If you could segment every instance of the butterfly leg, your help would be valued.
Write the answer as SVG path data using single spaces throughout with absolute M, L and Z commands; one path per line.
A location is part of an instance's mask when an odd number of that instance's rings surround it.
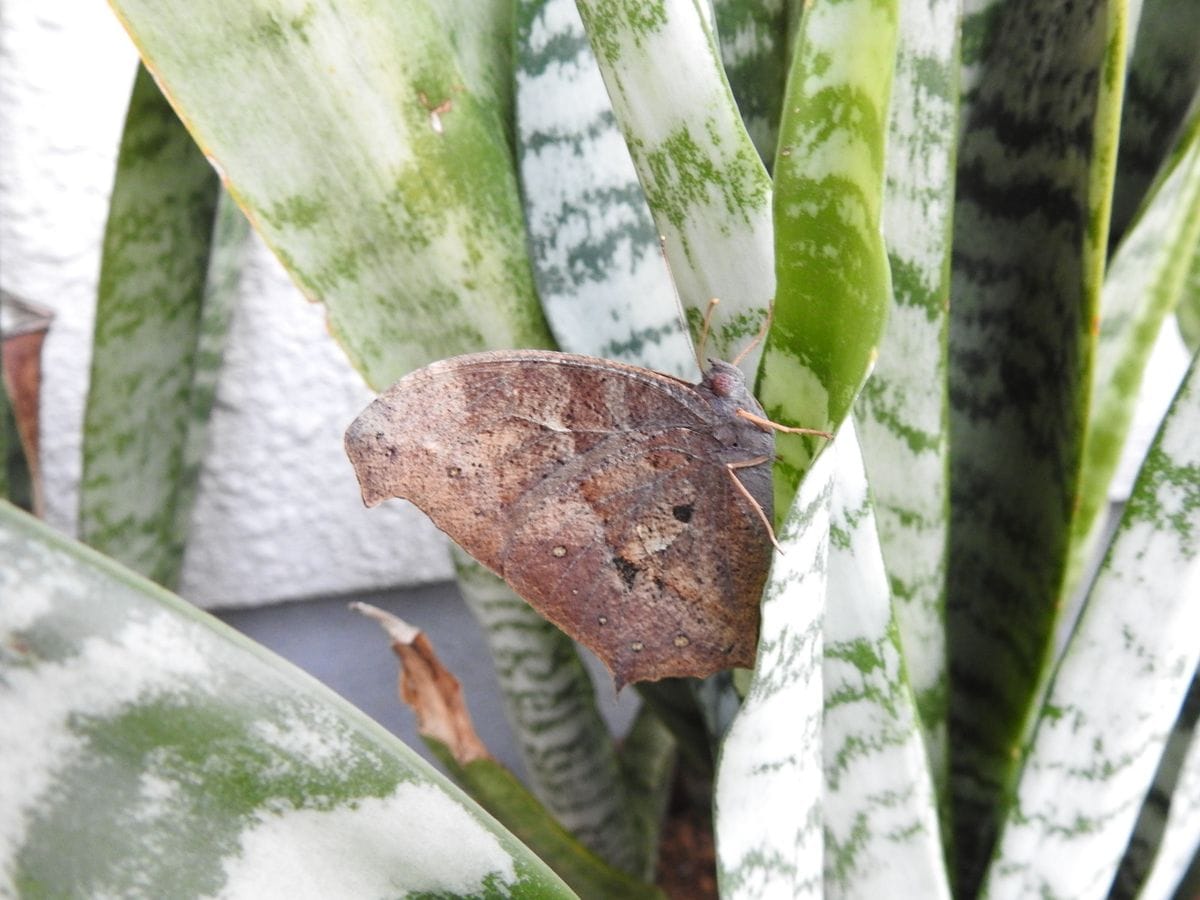
M 739 492 L 746 498 L 766 528 L 770 541 L 781 554 L 783 549 L 778 542 L 773 528 L 762 507 L 736 475 L 736 469 L 752 467 L 770 461 L 766 455 L 742 461 L 726 463 L 726 469 Z
M 758 426 L 764 430 L 773 430 L 787 433 L 812 435 L 832 439 L 832 433 L 821 430 L 809 428 L 785 426 L 740 408 L 735 413 L 740 417 Z
M 700 337 L 695 349 L 697 363 L 702 372 L 707 369 L 704 359 L 704 352 L 710 330 L 712 316 L 716 307 L 720 303 L 719 298 L 713 296 L 709 301 L 706 310 Z

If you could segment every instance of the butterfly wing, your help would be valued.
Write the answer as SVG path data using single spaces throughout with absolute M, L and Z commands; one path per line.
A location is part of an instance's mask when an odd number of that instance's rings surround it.
M 369 505 L 391 496 L 409 499 L 476 559 L 500 575 L 542 614 L 599 655 L 620 682 L 709 673 L 752 662 L 758 622 L 758 604 L 770 559 L 770 545 L 756 513 L 729 476 L 725 462 L 770 454 L 770 435 L 760 447 L 732 448 L 722 439 L 729 427 L 695 386 L 646 370 L 586 357 L 540 351 L 477 353 L 436 363 L 399 380 L 358 418 L 347 433 L 346 446 Z

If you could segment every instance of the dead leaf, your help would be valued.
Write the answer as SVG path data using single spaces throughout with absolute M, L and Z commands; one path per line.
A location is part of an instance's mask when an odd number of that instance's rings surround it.
M 476 732 L 462 696 L 461 684 L 453 674 L 441 664 L 429 640 L 421 631 L 398 617 L 370 604 L 356 602 L 349 604 L 350 608 L 376 621 L 388 633 L 392 648 L 400 661 L 399 691 L 401 698 L 415 713 L 420 734 L 444 744 L 460 765 L 492 757 Z

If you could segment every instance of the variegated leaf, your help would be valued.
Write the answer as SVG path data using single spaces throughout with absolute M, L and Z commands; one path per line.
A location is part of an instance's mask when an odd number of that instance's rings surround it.
M 699 376 L 650 213 L 627 147 L 613 117 L 611 104 L 574 0 L 531 0 L 518 4 L 517 91 L 518 158 L 534 274 L 545 312 L 559 345 L 564 350 L 628 362 L 683 377 Z
M 678 743 L 669 729 L 648 705 L 643 704 L 620 746 L 620 762 L 626 787 L 627 800 L 637 831 L 641 856 L 635 875 L 648 880 L 655 877 L 664 822 L 674 790 Z
M 947 700 L 944 597 L 947 497 L 946 335 L 949 300 L 950 244 L 957 106 L 958 6 L 956 0 L 906 0 L 900 3 L 898 45 L 889 116 L 883 210 L 883 228 L 892 277 L 893 297 L 877 363 L 856 404 L 857 423 L 910 682 L 920 710 L 935 781 L 940 787 L 945 779 L 945 721 Z
M 800 24 L 788 84 L 775 173 L 775 246 L 778 281 L 774 323 L 767 339 L 758 395 L 770 419 L 787 425 L 834 430 L 847 414 L 875 359 L 891 293 L 888 265 L 880 231 L 888 102 L 894 64 L 898 8 L 891 0 L 816 1 L 807 7 Z M 780 435 L 776 445 L 775 486 L 776 516 L 785 516 L 801 476 L 823 443 L 811 437 Z
M 260 0 L 252 4 L 166 0 L 112 0 L 152 72 L 206 154 L 215 161 L 236 200 L 307 296 L 327 305 L 330 328 L 369 383 L 378 389 L 427 361 L 485 347 L 546 347 L 552 342 L 533 292 L 513 163 L 497 89 L 485 77 L 493 63 L 473 59 L 460 64 L 453 47 L 457 39 L 465 56 L 487 30 L 458 29 L 446 35 L 443 17 L 426 2 Z M 486 15 L 504 15 L 497 6 Z
M 1200 720 L 1200 671 L 1194 674 L 1182 707 L 1163 752 L 1152 786 L 1145 796 L 1138 819 L 1109 894 L 1110 900 L 1168 898 L 1181 878 L 1190 860 L 1200 849 L 1200 742 L 1197 738 L 1197 725 Z
M 1173 896 L 1188 896 L 1190 892 L 1184 883 L 1190 866 L 1194 870 L 1200 857 L 1200 741 L 1197 737 L 1195 717 L 1191 721 L 1191 734 L 1170 799 L 1163 835 L 1150 870 L 1139 895 L 1144 900 L 1166 900 Z M 1189 697 L 1198 693 L 1195 679 Z
M 232 206 L 218 220 L 219 180 L 144 68 L 138 68 L 126 121 L 104 239 L 88 400 L 83 431 L 83 469 L 80 493 L 80 534 L 87 543 L 160 583 L 173 586 L 181 566 L 201 454 L 246 232 L 243 218 Z
M 847 422 L 830 452 L 834 460 L 827 594 L 824 619 L 824 711 L 823 734 L 824 776 L 825 897 L 861 898 L 886 896 L 902 885 L 905 896 L 949 899 L 951 895 L 937 812 L 937 800 L 914 697 L 910 690 L 861 455 L 852 424 Z
M 789 56 L 788 4 L 779 0 L 713 0 L 716 29 L 722 62 L 747 131 L 766 167 L 772 168 L 777 147 L 783 96 Z
M 1189 268 L 1176 312 L 1178 325 L 1182 336 L 1190 351 L 1194 353 L 1200 348 L 1200 241 L 1193 249 Z
M 1200 361 L 1195 359 L 1142 468 L 1116 534 L 1055 673 L 1026 754 L 985 886 L 985 896 L 1102 897 L 1107 892 L 1189 685 L 1200 661 L 1200 543 Z
M 832 454 L 824 454 L 809 473 L 779 535 L 786 552 L 776 558 L 764 597 L 756 667 L 746 697 L 721 746 L 714 795 L 714 825 L 717 843 L 718 881 L 722 898 L 822 897 L 823 842 L 821 820 L 822 772 L 822 631 L 828 550 Z
M 1144 203 L 1147 193 L 1175 144 L 1187 118 L 1187 110 L 1200 89 L 1200 8 L 1191 0 L 1143 0 L 1130 4 L 1129 58 L 1124 91 L 1117 163 L 1114 183 L 1109 241 L 1110 253 L 1115 250 Z
M 1063 581 L 1082 450 L 1092 346 L 1106 246 L 1105 233 L 1124 57 L 1124 6 L 1103 0 L 1059 5 L 1020 0 L 975 7 L 963 27 L 964 61 L 963 134 L 959 149 L 949 341 L 951 507 L 946 605 L 950 656 L 950 759 L 959 872 L 956 889 L 969 893 L 980 877 L 993 837 L 1001 786 L 1007 783 L 1047 658 Z
M 1183 293 L 1193 253 L 1200 244 L 1200 108 L 1162 171 L 1163 176 L 1114 258 L 1103 289 L 1100 313 L 1100 327 L 1091 390 L 1089 421 L 1078 495 L 1080 500 L 1072 528 L 1072 557 L 1067 584 L 1069 596 L 1087 566 L 1105 526 L 1101 512 L 1107 508 L 1108 486 L 1117 467 L 1134 412 L 1144 371 L 1165 319 L 1178 304 Z
M 665 240 L 665 248 L 693 335 L 697 334 L 709 298 L 718 297 L 709 344 L 714 354 L 728 360 L 746 348 L 760 328 L 774 295 L 773 249 L 771 239 L 771 182 L 743 125 L 724 73 L 711 31 L 697 4 L 689 0 L 650 0 L 641 4 L 611 4 L 593 0 L 579 0 L 578 6 L 657 227 Z M 761 347 L 755 347 L 741 361 L 747 375 L 755 373 Z
M 546 866 L 450 783 L 377 724 L 302 673 L 159 587 L 0 502 L 0 820 L 0 895 L 34 897 L 344 896 L 349 891 L 361 896 L 574 896 Z

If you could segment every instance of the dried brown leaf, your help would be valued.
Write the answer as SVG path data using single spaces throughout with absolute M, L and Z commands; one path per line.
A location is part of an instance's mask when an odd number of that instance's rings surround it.
M 460 765 L 492 757 L 475 730 L 464 701 L 460 682 L 439 660 L 430 641 L 420 630 L 396 616 L 370 604 L 355 602 L 350 607 L 380 624 L 390 638 L 392 648 L 400 661 L 399 696 L 415 713 L 419 732 L 425 737 L 443 743 Z

